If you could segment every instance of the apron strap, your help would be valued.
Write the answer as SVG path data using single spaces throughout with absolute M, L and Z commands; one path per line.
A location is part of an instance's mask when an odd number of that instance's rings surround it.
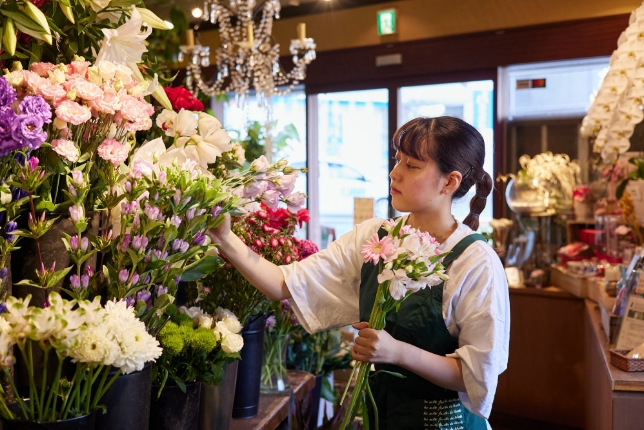
M 467 236 L 462 239 L 458 242 L 447 256 L 443 259 L 443 264 L 446 269 L 450 266 L 452 262 L 458 258 L 465 250 L 467 247 L 476 241 L 480 240 L 486 242 L 486 239 L 482 235 L 478 233 L 474 233 Z

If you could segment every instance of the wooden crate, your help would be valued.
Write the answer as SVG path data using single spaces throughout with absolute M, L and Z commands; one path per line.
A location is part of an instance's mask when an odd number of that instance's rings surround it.
M 577 297 L 584 298 L 588 297 L 588 289 L 589 285 L 592 281 L 592 277 L 583 276 L 571 273 L 566 269 L 558 265 L 554 264 L 550 266 L 550 284 L 561 288 Z

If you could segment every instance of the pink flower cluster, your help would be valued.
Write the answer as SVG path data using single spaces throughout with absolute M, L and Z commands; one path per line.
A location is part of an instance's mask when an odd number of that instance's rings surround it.
M 154 113 L 153 106 L 142 98 L 143 85 L 132 78 L 132 72 L 128 67 L 103 61 L 93 66 L 88 61 L 73 61 L 69 64 L 32 63 L 29 70 L 17 70 L 6 75 L 7 81 L 17 90 L 19 98 L 28 95 L 41 95 L 55 110 L 55 120 L 54 127 L 59 130 L 62 137 L 71 138 L 70 125 L 78 126 L 94 118 L 108 116 L 111 121 L 129 131 L 148 130 L 152 124 L 151 117 Z

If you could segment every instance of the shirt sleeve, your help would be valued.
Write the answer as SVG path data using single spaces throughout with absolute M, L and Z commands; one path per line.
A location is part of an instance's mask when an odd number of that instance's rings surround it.
M 363 262 L 360 253 L 361 247 L 372 234 L 376 233 L 383 221 L 382 219 L 371 219 L 353 227 L 355 228 L 330 244 L 329 247 L 298 262 L 279 267 L 283 273 L 286 285 L 292 297 L 290 301 L 301 324 L 310 333 L 336 327 L 346 326 L 359 320 L 359 293 L 361 270 Z
M 450 280 L 446 282 L 446 290 L 455 285 L 458 287 L 447 304 L 452 310 L 454 327 L 448 327 L 451 333 L 458 336 L 459 347 L 454 353 L 447 356 L 461 359 L 463 376 L 466 389 L 466 393 L 459 393 L 459 398 L 467 408 L 476 414 L 485 418 L 489 418 L 496 389 L 499 375 L 507 368 L 509 341 L 510 316 L 509 311 L 509 296 L 506 278 L 500 261 L 492 248 L 482 242 L 475 242 L 453 263 L 448 272 Z

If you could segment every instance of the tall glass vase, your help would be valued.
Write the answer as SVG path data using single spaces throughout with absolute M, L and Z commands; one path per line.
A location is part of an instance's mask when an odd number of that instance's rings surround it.
M 279 393 L 288 391 L 290 387 L 286 365 L 287 350 L 290 338 L 290 334 L 281 334 L 266 332 L 264 338 L 264 354 L 262 366 L 261 377 L 260 392 L 265 393 Z

